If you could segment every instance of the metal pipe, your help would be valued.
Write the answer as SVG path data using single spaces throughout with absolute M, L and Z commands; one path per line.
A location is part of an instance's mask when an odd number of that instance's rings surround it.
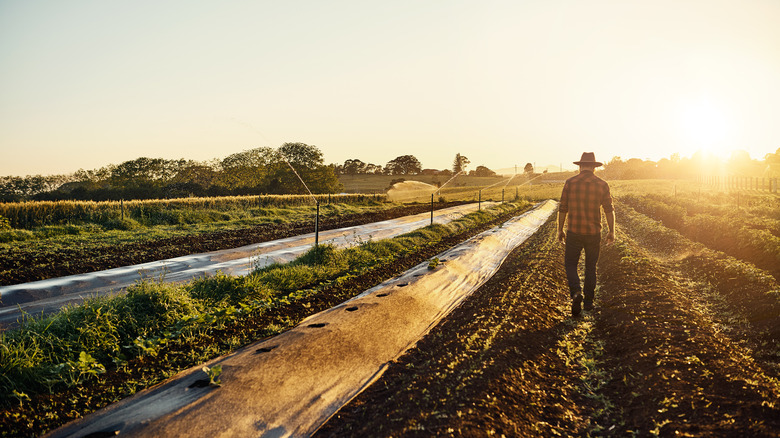
M 315 230 L 315 247 L 319 246 L 318 245 L 319 222 L 320 214 L 320 205 L 319 201 L 316 201 L 316 209 Z
M 434 195 L 432 192 L 431 197 L 431 225 L 433 224 L 434 214 Z

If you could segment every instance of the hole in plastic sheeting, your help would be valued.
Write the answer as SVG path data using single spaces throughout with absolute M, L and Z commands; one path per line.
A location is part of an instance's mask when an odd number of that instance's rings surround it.
M 314 324 L 309 324 L 308 327 L 313 328 L 320 328 L 325 326 L 329 323 L 312 323 Z
M 349 312 L 353 312 L 359 309 L 358 308 L 357 306 L 351 306 L 353 307 L 349 307 L 345 309 L 345 310 Z
M 265 353 L 269 352 L 277 348 L 279 346 L 277 345 L 274 345 L 265 347 L 258 348 L 255 352 L 256 354 Z
M 380 293 L 375 296 L 379 297 L 385 297 L 389 295 L 388 293 Z
M 396 285 L 398 287 L 404 287 L 408 285 L 408 283 L 401 283 Z
M 104 438 L 113 437 L 119 435 L 120 431 L 119 429 L 110 429 L 112 430 L 107 430 L 95 432 L 85 435 L 81 438 Z
M 191 389 L 194 388 L 201 388 L 208 387 L 209 385 L 209 380 L 207 379 L 199 379 L 194 382 L 190 385 L 187 387 Z

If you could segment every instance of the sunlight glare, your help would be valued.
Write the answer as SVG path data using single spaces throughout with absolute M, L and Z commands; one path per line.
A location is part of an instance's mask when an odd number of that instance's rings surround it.
M 723 107 L 708 100 L 701 100 L 689 102 L 681 106 L 678 116 L 684 140 L 689 146 L 687 151 L 680 151 L 691 153 L 699 150 L 723 158 L 727 158 L 730 149 L 727 142 L 731 129 L 731 121 Z

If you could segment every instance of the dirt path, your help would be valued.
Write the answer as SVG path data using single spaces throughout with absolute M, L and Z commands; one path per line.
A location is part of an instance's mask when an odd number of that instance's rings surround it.
M 419 436 L 442 435 L 473 436 L 777 436 L 780 425 L 780 391 L 773 367 L 778 354 L 766 336 L 780 324 L 779 317 L 741 301 L 728 319 L 714 302 L 731 300 L 717 288 L 700 288 L 707 279 L 700 271 L 671 268 L 679 265 L 656 259 L 628 234 L 619 233 L 619 244 L 603 248 L 596 311 L 573 320 L 568 315 L 561 246 L 555 242 L 552 221 L 514 253 L 497 274 L 408 353 L 392 364 L 383 377 L 338 412 L 315 436 Z M 741 283 L 745 290 L 755 290 L 763 277 Z

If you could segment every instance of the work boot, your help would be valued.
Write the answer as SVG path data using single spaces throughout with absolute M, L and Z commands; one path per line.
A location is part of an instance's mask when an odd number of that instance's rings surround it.
M 578 293 L 573 297 L 572 301 L 572 305 L 571 309 L 572 313 L 572 316 L 575 317 L 579 316 L 581 312 L 581 306 L 583 299 L 582 293 Z
M 584 302 L 584 303 L 583 307 L 585 311 L 592 311 L 594 308 L 592 301 L 593 300 L 587 300 L 587 298 Z

